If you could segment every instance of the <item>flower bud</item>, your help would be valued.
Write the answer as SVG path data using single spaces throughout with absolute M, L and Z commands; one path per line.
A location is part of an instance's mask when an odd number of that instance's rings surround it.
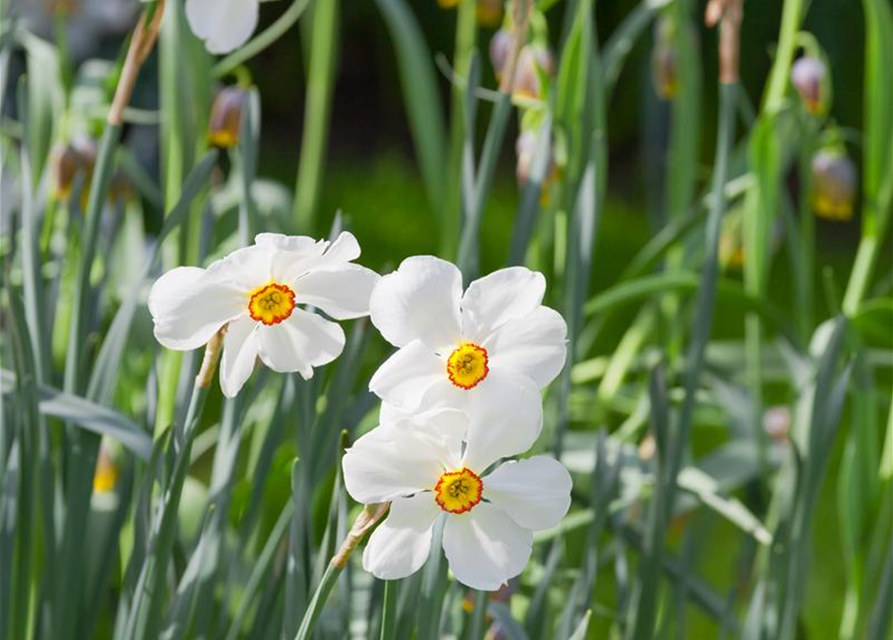
M 211 145 L 223 148 L 232 148 L 238 143 L 242 114 L 248 98 L 248 91 L 233 85 L 222 89 L 215 98 L 210 119 L 209 141 Z
M 816 115 L 824 111 L 827 98 L 824 86 L 826 71 L 825 65 L 819 58 L 804 56 L 795 61 L 792 67 L 791 76 L 792 83 L 802 99 L 804 107 L 810 114 Z
M 676 96 L 678 89 L 677 55 L 673 39 L 675 28 L 674 23 L 666 18 L 662 18 L 655 24 L 655 38 L 652 56 L 652 79 L 655 91 L 659 98 L 663 100 L 671 100 Z
M 517 97 L 539 99 L 543 97 L 543 92 L 540 79 L 540 73 L 550 77 L 554 71 L 554 65 L 552 53 L 546 47 L 529 43 L 521 49 L 518 58 L 513 87 L 513 95 Z
M 66 144 L 56 144 L 51 152 L 50 171 L 52 188 L 54 197 L 63 201 L 68 198 L 75 179 L 78 173 L 84 173 L 85 184 L 88 183 L 96 160 L 97 148 L 94 140 L 84 135 L 78 135 Z
M 491 39 L 489 47 L 489 54 L 496 79 L 500 80 L 507 64 L 508 64 L 514 42 L 514 37 L 512 32 L 505 28 L 501 28 L 495 33 Z
M 762 422 L 765 433 L 774 441 L 782 443 L 787 441 L 791 425 L 791 417 L 790 410 L 785 406 L 775 406 L 767 409 L 764 414 Z
M 812 204 L 816 215 L 831 220 L 845 221 L 851 219 L 853 215 L 857 176 L 855 166 L 847 156 L 841 153 L 827 150 L 822 150 L 815 154 L 811 163 L 812 175 Z
M 719 243 L 719 264 L 724 271 L 740 271 L 743 267 L 745 258 L 744 253 L 742 219 L 742 213 L 740 208 L 731 211 L 723 218 Z

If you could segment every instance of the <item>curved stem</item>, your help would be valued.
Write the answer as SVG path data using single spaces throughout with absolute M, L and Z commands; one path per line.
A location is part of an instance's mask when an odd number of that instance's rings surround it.
M 223 59 L 214 66 L 212 73 L 215 78 L 220 78 L 231 72 L 237 67 L 263 51 L 286 33 L 297 21 L 303 13 L 309 3 L 309 0 L 294 0 L 287 10 L 271 25 L 240 48 Z

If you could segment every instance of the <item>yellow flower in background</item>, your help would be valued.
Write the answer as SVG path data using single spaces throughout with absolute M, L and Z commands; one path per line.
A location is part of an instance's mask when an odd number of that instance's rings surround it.
M 115 462 L 106 445 L 103 443 L 100 448 L 93 480 L 93 491 L 96 493 L 107 493 L 113 491 L 116 486 L 119 476 L 119 471 Z
M 722 269 L 726 271 L 740 271 L 743 267 L 745 259 L 743 238 L 742 211 L 740 207 L 730 211 L 723 219 L 719 244 L 719 262 Z
M 846 221 L 853 217 L 857 177 L 855 165 L 843 152 L 828 150 L 821 150 L 814 156 L 811 164 L 812 174 L 812 205 L 816 215 L 829 220 Z

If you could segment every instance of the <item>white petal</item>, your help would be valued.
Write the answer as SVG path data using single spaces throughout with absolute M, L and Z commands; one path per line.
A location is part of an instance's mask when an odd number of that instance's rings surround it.
M 531 530 L 540 530 L 555 527 L 566 514 L 570 506 L 571 498 L 572 480 L 566 468 L 555 459 L 547 456 L 535 456 L 528 459 L 507 462 L 483 479 L 485 500 L 507 512 L 518 525 Z
M 258 334 L 256 330 L 257 323 L 249 317 L 245 316 L 234 322 L 230 323 L 224 338 L 224 347 L 220 367 L 220 382 L 222 391 L 226 397 L 232 398 L 237 395 L 254 370 L 258 353 Z
M 154 322 L 154 333 L 159 342 L 167 348 L 179 350 L 191 350 L 203 346 L 225 323 L 248 310 L 245 298 L 231 285 L 210 281 L 203 269 L 192 267 L 179 267 L 165 273 L 152 286 L 148 300 L 148 306 Z
M 287 319 L 275 325 L 258 327 L 260 346 L 259 355 L 265 365 L 277 372 L 299 372 L 303 378 L 308 379 L 313 375 L 313 368 L 331 362 L 341 354 L 345 343 L 345 336 L 340 326 L 317 315 L 295 308 Z
M 317 307 L 333 318 L 340 320 L 350 319 L 368 315 L 369 311 L 369 299 L 373 288 L 380 278 L 377 273 L 362 266 L 348 263 L 330 270 L 312 270 L 297 280 L 295 284 L 296 295 L 299 302 Z
M 533 445 L 540 432 L 542 424 L 542 403 L 539 390 L 530 378 L 492 369 L 489 375 L 473 389 L 468 408 L 470 423 L 464 464 L 480 474 L 493 463 L 502 458 L 523 453 Z
M 370 391 L 389 403 L 396 405 L 404 411 L 414 411 L 420 404 L 426 391 L 435 383 L 447 377 L 445 363 L 426 345 L 417 340 L 409 343 L 390 356 L 379 368 L 372 377 L 369 384 Z
M 382 403 L 379 419 L 381 425 L 414 432 L 419 432 L 441 440 L 454 453 L 448 466 L 457 467 L 461 465 L 461 443 L 468 430 L 469 420 L 467 414 L 463 411 L 450 408 L 436 408 L 425 411 L 404 412 L 387 403 Z
M 383 426 L 375 428 L 358 439 L 345 453 L 342 459 L 343 474 L 346 490 L 356 501 L 366 504 L 384 502 L 433 488 L 445 468 L 451 467 L 453 454 L 443 441 L 417 432 Z
M 479 590 L 494 591 L 522 572 L 531 556 L 533 533 L 517 525 L 505 512 L 485 502 L 481 502 L 466 514 L 449 516 L 444 527 L 443 547 L 451 569 L 460 583 Z
M 380 579 L 392 580 L 406 577 L 417 571 L 424 564 L 430 553 L 433 524 L 440 512 L 430 493 L 424 493 L 408 498 L 398 498 L 392 502 L 387 518 L 378 526 L 369 539 L 363 555 L 363 568 Z
M 204 40 L 207 50 L 214 54 L 228 53 L 245 43 L 254 31 L 258 20 L 258 0 L 186 0 L 186 16 L 192 30 L 200 39 Z
M 431 256 L 416 256 L 405 259 L 396 271 L 382 278 L 373 290 L 370 302 L 371 320 L 390 344 L 401 347 L 417 339 L 436 351 L 452 350 L 460 339 L 460 300 L 462 292 L 461 272 L 452 264 Z
M 510 370 L 525 375 L 535 381 L 540 388 L 544 388 L 559 374 L 565 363 L 567 348 L 567 326 L 562 316 L 552 308 L 540 307 L 530 314 L 506 323 L 484 343 L 490 357 L 492 367 Z
M 343 231 L 339 235 L 327 248 L 319 263 L 313 268 L 331 268 L 354 260 L 361 256 L 361 250 L 358 242 L 355 236 L 351 232 Z
M 462 299 L 462 328 L 464 337 L 475 342 L 480 342 L 487 338 L 492 332 L 510 320 L 525 316 L 540 306 L 545 290 L 545 278 L 541 273 L 532 271 L 524 267 L 511 267 L 496 271 L 471 283 Z
M 271 282 L 271 263 L 272 253 L 253 244 L 252 246 L 241 248 L 231 253 L 209 266 L 208 271 L 210 277 L 217 281 L 231 284 L 243 292 L 246 297 L 255 289 Z
M 308 236 L 291 236 L 275 233 L 260 233 L 255 236 L 255 244 L 267 250 L 275 250 L 284 251 L 306 255 L 321 255 L 328 244 L 324 241 L 320 241 Z

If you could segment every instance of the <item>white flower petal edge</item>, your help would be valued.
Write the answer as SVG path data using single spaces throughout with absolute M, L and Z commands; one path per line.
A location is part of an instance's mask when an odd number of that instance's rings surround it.
M 178 350 L 192 350 L 202 346 L 229 321 L 243 313 L 246 304 L 237 289 L 226 283 L 216 282 L 207 276 L 204 269 L 192 267 L 178 267 L 164 274 L 152 285 L 148 300 L 148 307 L 154 320 L 154 334 L 159 343 L 168 348 Z
M 459 307 L 462 293 L 462 277 L 458 269 L 451 263 L 431 256 L 414 256 L 404 260 L 396 271 L 383 277 L 373 290 L 370 302 L 370 319 L 389 343 L 400 348 L 418 339 L 433 351 L 451 347 L 459 340 L 461 327 Z
M 305 380 L 313 376 L 313 368 L 327 364 L 337 358 L 341 353 L 345 344 L 345 335 L 340 326 L 317 315 L 295 308 L 288 319 L 276 325 L 258 327 L 260 347 L 259 356 L 266 366 L 277 372 L 298 372 Z
M 483 478 L 487 499 L 495 506 L 505 511 L 518 525 L 530 530 L 542 530 L 556 526 L 569 510 L 571 499 L 572 480 L 566 468 L 555 459 L 545 456 L 535 456 L 528 459 L 506 462 L 490 474 Z
M 535 443 L 542 426 L 542 404 L 538 388 L 532 381 L 522 376 L 495 370 L 480 384 L 484 388 L 470 400 L 469 411 L 470 419 L 464 465 L 481 472 L 499 459 L 523 453 Z
M 458 446 L 452 447 L 442 439 L 429 437 L 422 432 L 385 426 L 376 428 L 359 438 L 345 453 L 342 463 L 345 486 L 349 494 L 360 503 L 369 504 L 389 501 L 433 488 L 445 468 L 455 468 L 459 463 Z
M 511 370 L 529 377 L 541 388 L 546 387 L 561 371 L 566 361 L 567 347 L 567 326 L 562 316 L 555 310 L 542 306 L 521 318 L 510 320 L 504 324 L 482 344 L 492 355 L 491 359 L 492 367 Z
M 460 582 L 470 587 L 481 590 L 494 591 L 522 572 L 531 556 L 533 536 L 532 532 L 519 526 L 504 511 L 483 501 L 469 513 L 447 519 L 444 527 L 443 546 L 450 568 Z
M 206 49 L 213 54 L 223 54 L 233 51 L 246 42 L 257 26 L 259 9 L 257 0 L 187 0 L 185 7 L 187 20 L 194 34 L 205 42 Z
M 440 512 L 429 495 L 420 493 L 412 497 L 395 499 L 392 503 L 387 518 L 372 534 L 363 553 L 363 568 L 381 579 L 389 580 L 403 578 L 417 571 L 424 563 L 429 555 L 432 542 L 432 527 Z
M 255 322 L 246 316 L 229 324 L 227 331 L 224 337 L 224 346 L 220 364 L 220 384 L 224 395 L 229 398 L 235 397 L 252 374 L 258 356 L 259 346 L 258 335 Z
M 419 340 L 413 340 L 390 356 L 373 375 L 369 383 L 369 389 L 381 398 L 408 412 L 417 410 L 429 388 L 445 377 L 445 366 L 441 359 Z
M 520 318 L 531 313 L 541 305 L 546 286 L 545 278 L 542 274 L 523 267 L 511 267 L 496 271 L 471 283 L 463 296 L 461 304 L 462 308 L 463 336 L 476 342 L 481 342 L 494 331 L 510 320 Z

